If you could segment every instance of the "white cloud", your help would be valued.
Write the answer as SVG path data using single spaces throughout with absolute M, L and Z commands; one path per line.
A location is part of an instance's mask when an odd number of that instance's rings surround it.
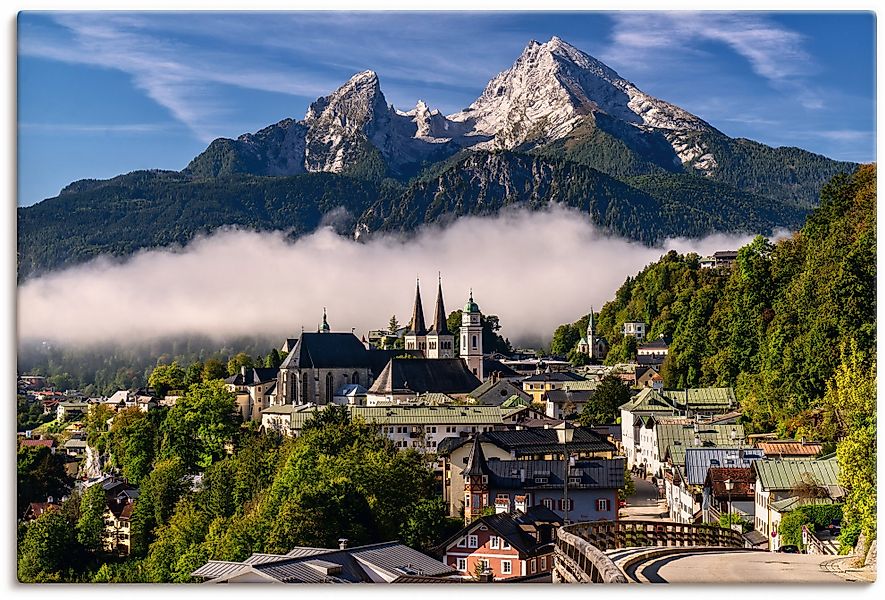
M 142 252 L 123 262 L 103 259 L 25 282 L 18 290 L 18 321 L 20 338 L 84 344 L 114 341 L 131 343 L 150 338 L 204 334 L 221 338 L 244 334 L 297 335 L 301 328 L 314 331 L 326 306 L 333 330 L 362 332 L 384 326 L 393 313 L 403 322 L 411 316 L 415 276 L 421 277 L 426 315 L 432 311 L 438 270 L 442 273 L 447 312 L 464 304 L 470 287 L 484 313 L 500 315 L 504 335 L 517 342 L 547 339 L 557 325 L 571 321 L 610 300 L 621 283 L 670 248 L 704 254 L 745 244 L 750 237 L 719 235 L 700 240 L 674 240 L 657 249 L 601 234 L 581 213 L 559 207 L 543 212 L 510 211 L 493 218 L 461 218 L 446 229 L 427 228 L 408 241 L 396 236 L 382 236 L 361 244 L 322 229 L 293 243 L 281 233 L 259 233 L 231 230 L 200 238 L 181 250 L 160 249 Z
M 714 43 L 724 44 L 748 62 L 755 73 L 766 80 L 776 88 L 793 94 L 798 102 L 808 109 L 824 108 L 820 95 L 806 85 L 805 78 L 815 70 L 815 65 L 803 46 L 805 41 L 801 34 L 783 27 L 762 15 L 745 13 L 681 12 L 637 13 L 624 12 L 614 15 L 613 44 L 603 54 L 603 60 L 609 60 L 617 64 L 637 64 L 652 68 L 664 56 L 674 60 L 681 54 L 704 56 L 703 44 Z

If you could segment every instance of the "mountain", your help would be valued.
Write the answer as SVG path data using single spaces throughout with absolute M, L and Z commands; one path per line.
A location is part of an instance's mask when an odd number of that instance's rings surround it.
M 493 78 L 472 105 L 448 117 L 419 100 L 414 108 L 402 111 L 388 104 L 375 71 L 360 72 L 335 91 L 312 102 L 302 120 L 287 119 L 236 139 L 217 138 L 180 173 L 137 172 L 102 182 L 86 180 L 70 184 L 59 196 L 19 210 L 19 277 L 106 253 L 124 255 L 139 248 L 189 240 L 194 235 L 224 225 L 290 230 L 295 237 L 322 223 L 322 210 L 344 209 L 355 228 L 344 232 L 361 236 L 378 231 L 410 231 L 423 224 L 474 214 L 492 214 L 513 203 L 535 209 L 556 201 L 586 210 L 594 221 L 611 232 L 651 244 L 665 236 L 696 236 L 716 231 L 767 232 L 780 227 L 796 228 L 818 201 L 819 188 L 836 173 L 853 171 L 857 166 L 795 148 L 772 148 L 750 140 L 730 138 L 696 115 L 647 94 L 601 62 L 556 37 L 543 44 L 532 40 L 510 68 Z M 123 230 L 119 222 L 139 224 L 135 230 Z

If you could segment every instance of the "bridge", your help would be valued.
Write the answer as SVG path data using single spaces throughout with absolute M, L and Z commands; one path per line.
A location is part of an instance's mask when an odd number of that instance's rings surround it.
M 696 525 L 654 520 L 625 520 L 576 523 L 558 529 L 554 558 L 553 582 L 558 583 L 738 583 L 777 583 L 782 582 L 805 583 L 836 583 L 847 581 L 827 566 L 833 556 L 796 554 L 779 554 L 745 548 L 742 534 L 713 525 Z

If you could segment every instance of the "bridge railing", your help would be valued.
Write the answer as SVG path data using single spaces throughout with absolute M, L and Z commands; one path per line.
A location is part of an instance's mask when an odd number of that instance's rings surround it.
M 627 582 L 624 574 L 604 552 L 608 550 L 633 547 L 668 547 L 711 546 L 744 548 L 744 540 L 740 533 L 713 525 L 698 525 L 670 522 L 632 521 L 602 521 L 578 523 L 562 527 L 557 532 L 557 540 L 554 556 L 554 581 L 590 583 L 614 583 Z

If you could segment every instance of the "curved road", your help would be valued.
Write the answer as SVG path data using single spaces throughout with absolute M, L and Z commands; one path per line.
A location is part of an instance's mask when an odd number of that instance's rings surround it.
M 733 552 L 705 552 L 689 553 L 653 559 L 636 567 L 636 574 L 646 581 L 654 583 L 837 583 L 849 581 L 841 576 L 826 569 L 824 563 L 833 560 L 833 556 L 758 552 Z

